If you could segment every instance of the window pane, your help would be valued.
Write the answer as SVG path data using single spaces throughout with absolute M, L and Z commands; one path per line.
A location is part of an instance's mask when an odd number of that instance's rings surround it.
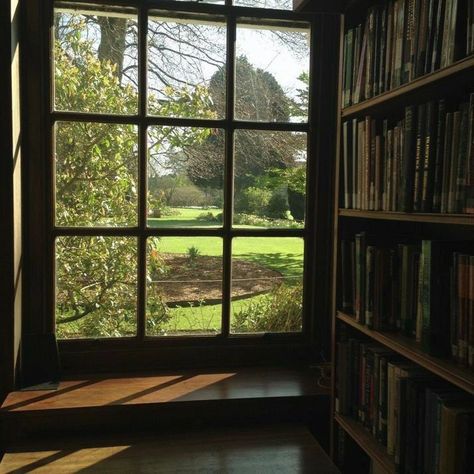
M 59 237 L 56 241 L 56 333 L 59 338 L 69 339 L 86 338 L 102 338 L 132 336 L 136 334 L 137 266 L 137 243 L 135 238 L 103 237 L 77 237 Z
M 120 14 L 108 13 L 92 10 L 82 11 L 79 3 L 77 10 L 55 9 L 54 76 L 55 93 L 54 102 L 56 110 L 118 114 L 133 114 L 137 112 L 137 64 L 137 18 L 132 9 Z
M 198 118 L 220 118 L 224 116 L 225 106 L 225 74 L 226 30 L 224 21 L 217 22 L 214 17 L 210 18 L 185 19 L 150 17 L 148 32 L 148 108 L 150 114 L 160 116 Z
M 235 134 L 234 209 L 234 227 L 241 227 L 300 228 L 304 226 L 305 210 L 306 163 L 307 154 L 306 149 L 307 137 L 305 133 L 271 131 L 237 130 Z
M 60 226 L 131 226 L 137 224 L 137 127 L 129 125 L 75 122 L 57 122 L 56 127 L 56 177 L 55 182 L 56 204 L 56 224 Z
M 181 127 L 156 127 L 148 128 L 149 146 L 148 177 L 148 226 L 153 227 L 220 227 L 222 223 L 224 167 L 224 132 L 218 129 Z
M 302 284 L 304 245 L 303 239 L 295 237 L 276 238 L 268 237 L 233 238 L 232 253 L 232 292 L 231 329 L 232 333 L 292 332 L 301 332 L 302 324 Z
M 148 239 L 147 296 L 147 320 L 146 329 L 148 335 L 202 335 L 219 333 L 221 328 L 222 278 L 222 239 L 214 237 L 164 237 Z
M 233 0 L 233 4 L 236 6 L 254 7 L 261 8 L 276 9 L 289 10 L 293 10 L 293 0 Z
M 308 106 L 309 60 L 309 29 L 298 26 L 290 25 L 286 27 L 276 26 L 259 26 L 240 23 L 237 28 L 236 58 L 235 101 L 235 115 L 237 119 L 271 122 L 307 122 Z

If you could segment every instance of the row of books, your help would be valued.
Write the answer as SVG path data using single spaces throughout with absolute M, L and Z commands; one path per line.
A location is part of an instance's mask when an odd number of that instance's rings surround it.
M 474 52 L 473 37 L 473 23 L 474 11 L 473 0 L 392 0 L 369 8 L 365 22 L 347 31 L 344 38 L 344 50 L 343 105 L 348 106 L 377 95 L 408 82 L 418 77 L 449 65 L 455 61 Z
M 471 452 L 474 441 L 474 397 L 438 378 L 382 346 L 350 338 L 337 343 L 337 385 L 335 407 L 337 413 L 353 418 L 365 426 L 394 459 L 398 472 L 409 474 L 422 473 L 429 474 L 474 473 L 474 457 Z
M 362 120 L 354 119 L 343 122 L 343 177 L 344 207 L 365 210 L 440 213 L 474 213 L 474 92 L 468 101 L 456 107 L 448 107 L 445 100 L 433 101 L 417 106 L 406 106 L 403 120 L 392 124 L 387 120 L 377 120 L 369 116 Z
M 399 331 L 421 343 L 422 349 L 431 355 L 452 358 L 462 365 L 474 368 L 474 241 L 460 242 L 425 240 L 420 243 L 376 241 L 365 232 L 361 232 L 352 240 L 341 240 L 342 310 L 353 315 L 358 322 L 376 330 Z

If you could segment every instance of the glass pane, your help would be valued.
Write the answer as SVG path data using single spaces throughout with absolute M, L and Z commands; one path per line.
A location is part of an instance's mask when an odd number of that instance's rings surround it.
M 293 10 L 293 0 L 233 0 L 233 4 L 236 6 L 254 7 L 261 8 L 276 9 L 289 10 Z
M 306 165 L 307 154 L 306 149 L 307 137 L 305 133 L 273 131 L 237 130 L 235 134 L 234 208 L 234 227 L 300 228 L 304 227 L 305 209 Z
M 218 129 L 179 127 L 167 127 L 155 126 L 148 129 L 149 147 L 148 176 L 148 226 L 153 227 L 222 227 L 223 203 L 224 159 L 224 132 Z
M 120 14 L 87 9 L 82 11 L 79 3 L 77 9 L 55 9 L 54 70 L 55 91 L 54 102 L 56 110 L 117 114 L 133 114 L 137 112 L 137 73 L 138 69 L 137 48 L 137 17 L 133 10 L 129 9 Z
M 106 338 L 132 336 L 136 334 L 137 276 L 137 241 L 133 238 L 109 237 L 75 237 L 59 237 L 56 241 L 56 333 L 59 338 L 67 339 L 88 338 Z
M 223 118 L 225 110 L 225 75 L 226 33 L 225 22 L 207 18 L 185 19 L 150 17 L 148 29 L 148 110 L 151 115 L 174 117 L 203 118 Z
M 232 284 L 231 333 L 299 332 L 302 328 L 303 261 L 304 253 L 304 246 L 303 239 L 295 237 L 241 237 L 233 239 L 232 250 Z
M 307 122 L 308 106 L 309 60 L 309 42 L 310 38 L 309 29 L 294 26 L 282 27 L 267 27 L 245 24 L 239 24 L 237 28 L 236 58 L 235 101 L 235 115 L 237 119 L 270 122 Z
M 215 237 L 165 237 L 148 239 L 147 294 L 147 311 L 146 330 L 148 335 L 156 336 L 203 335 L 218 334 L 221 328 L 222 290 L 222 239 Z
M 56 127 L 55 142 L 56 146 L 55 163 L 56 224 L 60 226 L 132 226 L 137 224 L 137 175 L 138 171 L 137 148 L 137 127 L 132 125 L 74 122 L 57 122 Z

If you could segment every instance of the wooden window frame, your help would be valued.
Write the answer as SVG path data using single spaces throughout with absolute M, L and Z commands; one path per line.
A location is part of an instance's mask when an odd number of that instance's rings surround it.
M 331 157 L 335 142 L 331 138 L 335 134 L 337 90 L 328 91 L 330 80 L 337 81 L 337 44 L 333 39 L 337 36 L 341 17 L 337 14 L 299 14 L 295 12 L 231 6 L 230 0 L 224 6 L 168 0 L 86 1 L 91 6 L 113 5 L 133 7 L 138 11 L 139 57 L 139 110 L 137 115 L 127 116 L 54 111 L 52 104 L 52 60 L 54 0 L 25 0 L 24 31 L 28 31 L 25 45 L 31 47 L 33 57 L 23 58 L 23 106 L 28 115 L 23 127 L 28 159 L 24 189 L 26 199 L 24 332 L 30 334 L 43 334 L 54 332 L 55 284 L 55 239 L 60 236 L 133 236 L 138 238 L 138 288 L 137 333 L 136 337 L 93 339 L 59 340 L 58 345 L 64 369 L 75 370 L 111 370 L 115 367 L 128 368 L 135 370 L 156 367 L 274 363 L 321 359 L 328 355 L 329 339 L 330 281 L 332 206 L 333 161 Z M 66 120 L 79 120 L 91 122 L 136 124 L 139 128 L 139 225 L 132 228 L 86 228 L 56 227 L 54 223 L 53 140 L 54 123 Z M 185 119 L 147 116 L 146 111 L 146 50 L 148 13 L 150 9 L 168 13 L 192 12 L 226 18 L 227 32 L 226 70 L 227 76 L 226 118 L 220 120 Z M 226 138 L 225 147 L 224 221 L 221 229 L 156 229 L 147 227 L 146 203 L 147 127 L 151 125 L 198 126 L 224 129 Z M 222 330 L 220 334 L 201 336 L 145 336 L 146 276 L 146 238 L 153 236 L 172 236 L 217 236 L 223 238 L 223 291 Z M 234 94 L 235 38 L 236 26 L 241 18 L 252 19 L 256 27 L 261 20 L 305 22 L 311 26 L 310 75 L 312 79 L 307 123 L 270 123 L 235 120 L 233 114 Z M 307 145 L 306 221 L 304 229 L 232 229 L 233 197 L 233 164 L 234 130 L 304 131 L 308 136 Z M 231 250 L 232 237 L 300 237 L 304 238 L 303 305 L 303 327 L 300 333 L 230 334 Z M 324 70 L 320 66 L 327 60 L 334 66 Z M 28 76 L 39 77 L 40 81 L 27 81 Z

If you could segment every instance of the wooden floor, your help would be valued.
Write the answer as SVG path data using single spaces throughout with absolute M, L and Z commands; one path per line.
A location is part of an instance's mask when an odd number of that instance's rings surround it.
M 272 397 L 300 397 L 327 393 L 327 390 L 318 387 L 316 374 L 308 370 L 264 368 L 227 371 L 210 371 L 202 372 L 190 371 L 170 372 L 157 375 L 146 374 L 142 376 L 101 376 L 81 377 L 61 382 L 58 390 L 35 391 L 20 391 L 9 393 L 0 410 L 4 413 L 45 410 L 141 404 L 154 404 L 172 402 L 188 402 L 192 401 L 250 399 Z
M 332 464 L 328 457 L 308 431 L 302 425 L 272 425 L 265 427 L 241 428 L 237 430 L 187 431 L 183 434 L 142 435 L 131 437 L 84 437 L 65 440 L 35 442 L 9 449 L 0 464 L 0 473 L 48 472 L 48 474 L 65 473 L 215 473 L 223 474 L 230 473 L 260 474 L 273 473 L 297 474 L 304 473 L 334 474 L 339 472 Z

